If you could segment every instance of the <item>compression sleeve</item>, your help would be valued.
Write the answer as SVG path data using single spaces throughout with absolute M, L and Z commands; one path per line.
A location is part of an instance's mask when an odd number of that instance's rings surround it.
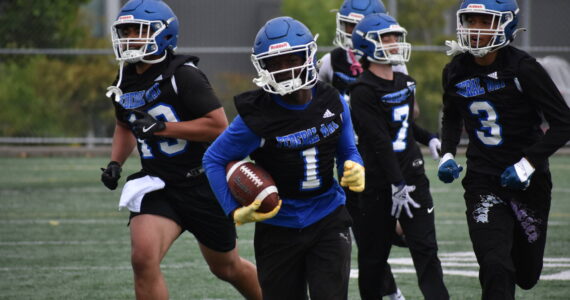
M 241 206 L 230 193 L 226 179 L 226 166 L 230 161 L 242 160 L 255 150 L 260 147 L 262 139 L 251 131 L 240 116 L 238 115 L 230 125 L 214 142 L 207 150 L 203 158 L 203 165 L 211 187 L 225 213 L 228 215 L 236 209 Z
M 342 116 L 343 123 L 342 130 L 339 142 L 337 146 L 337 166 L 344 166 L 344 162 L 347 160 L 351 160 L 360 164 L 363 165 L 362 159 L 358 151 L 355 143 L 354 132 L 349 106 L 342 95 L 339 95 L 344 109 Z

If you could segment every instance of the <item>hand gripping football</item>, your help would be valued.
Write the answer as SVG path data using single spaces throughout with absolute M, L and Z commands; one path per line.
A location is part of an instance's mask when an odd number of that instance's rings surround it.
M 262 203 L 257 212 L 271 212 L 278 204 L 279 198 L 277 189 L 274 181 L 268 172 L 251 162 L 245 161 L 231 161 L 226 167 L 226 178 L 231 194 L 235 197 L 238 202 L 244 206 L 251 204 L 256 199 L 261 199 Z

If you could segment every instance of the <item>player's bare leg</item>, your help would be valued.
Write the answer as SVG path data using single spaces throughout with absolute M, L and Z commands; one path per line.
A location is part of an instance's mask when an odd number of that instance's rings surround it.
M 159 216 L 147 214 L 143 214 L 132 218 L 130 223 L 131 241 L 131 262 L 134 273 L 135 296 L 137 300 L 151 299 L 155 300 L 160 299 L 168 299 L 168 291 L 164 277 L 160 269 L 160 263 L 163 258 L 170 247 L 180 234 L 182 230 L 175 222 L 169 219 Z
M 222 280 L 229 282 L 247 299 L 253 300 L 262 299 L 262 294 L 257 275 L 257 269 L 252 263 L 240 257 L 238 253 L 237 247 L 228 252 L 221 252 L 215 251 L 201 244 L 200 243 L 200 248 L 205 259 L 209 266 L 212 273 Z

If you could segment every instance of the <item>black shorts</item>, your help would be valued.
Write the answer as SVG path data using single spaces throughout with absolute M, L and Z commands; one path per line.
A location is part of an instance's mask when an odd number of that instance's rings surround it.
M 131 212 L 130 219 L 140 214 L 151 214 L 165 217 L 174 221 L 184 229 L 182 230 L 187 230 L 193 234 L 200 243 L 215 251 L 226 252 L 233 250 L 236 245 L 236 230 L 233 221 L 227 216 L 226 216 L 206 180 L 204 183 L 190 187 L 177 187 L 167 186 L 163 189 L 152 192 L 145 195 L 141 204 L 140 213 Z

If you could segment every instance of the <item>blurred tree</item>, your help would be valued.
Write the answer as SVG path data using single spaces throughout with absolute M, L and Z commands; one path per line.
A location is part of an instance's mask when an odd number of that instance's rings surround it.
M 318 33 L 319 37 L 317 41 L 319 46 L 331 46 L 335 36 L 336 20 L 336 10 L 338 10 L 343 2 L 343 0 L 313 0 L 309 1 L 301 0 L 283 0 L 282 5 L 282 11 L 284 15 L 290 16 L 304 23 L 311 31 L 314 35 Z
M 54 136 L 111 135 L 113 126 L 113 109 L 104 96 L 105 89 L 112 81 L 117 70 L 111 56 L 72 56 L 20 55 L 18 56 L 0 56 L 0 71 L 3 75 L 0 84 L 0 105 L 4 108 L 0 113 L 0 135 L 9 136 Z M 25 48 L 29 47 L 46 48 L 52 47 L 57 48 L 109 48 L 109 41 L 93 38 L 90 29 L 83 21 L 89 19 L 79 7 L 89 0 L 71 1 L 63 0 L 41 1 L 5 0 L 0 2 L 0 41 L 0 47 Z
M 90 0 L 76 0 L 72 1 L 66 0 L 34 1 L 36 0 L 2 0 L 0 3 L 0 28 L 0 47 L 5 48 L 53 48 L 70 47 L 78 45 L 85 33 L 80 27 L 74 26 L 77 24 L 78 8 Z

